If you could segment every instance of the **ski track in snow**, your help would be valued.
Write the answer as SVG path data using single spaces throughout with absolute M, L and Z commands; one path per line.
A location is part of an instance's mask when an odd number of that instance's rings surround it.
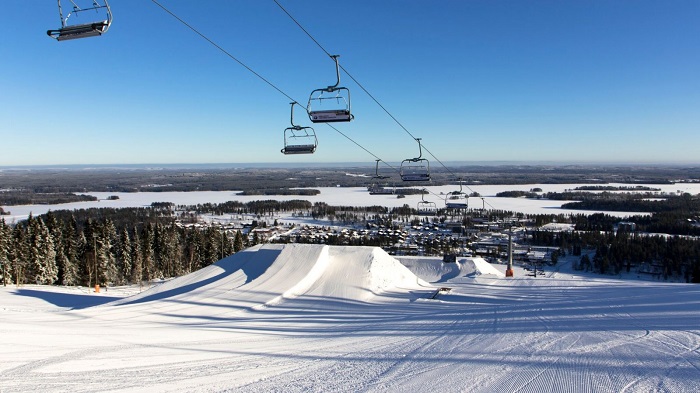
M 0 291 L 0 300 L 11 305 L 0 309 L 0 392 L 53 391 L 90 392 L 98 391 L 239 392 L 402 392 L 406 391 L 531 392 L 628 392 L 649 391 L 694 392 L 700 390 L 700 346 L 699 287 L 692 285 L 598 279 L 557 273 L 544 278 L 480 276 L 464 271 L 434 285 L 454 288 L 429 301 L 435 290 L 385 253 L 369 248 L 324 248 L 320 246 L 269 246 L 255 248 L 234 258 L 119 302 L 70 311 L 19 297 L 9 288 Z M 425 268 L 417 260 L 406 266 L 442 278 L 439 262 Z M 478 269 L 482 262 L 463 266 Z

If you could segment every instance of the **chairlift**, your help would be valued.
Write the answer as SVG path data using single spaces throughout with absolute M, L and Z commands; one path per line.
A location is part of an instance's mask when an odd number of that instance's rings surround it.
M 372 178 L 381 180 L 390 178 L 390 176 L 382 175 L 379 174 L 379 170 L 378 166 L 381 159 L 376 159 L 375 174 Z
M 110 7 L 107 0 L 90 0 L 91 5 L 86 5 L 81 7 L 76 3 L 88 3 L 87 1 L 73 0 L 69 0 L 73 6 L 72 10 L 64 17 L 61 2 L 61 0 L 58 0 L 58 9 L 61 22 L 61 28 L 54 30 L 48 30 L 47 35 L 59 41 L 98 36 L 104 34 L 110 27 L 112 20 L 112 15 Z M 69 18 L 74 14 L 74 19 L 81 15 L 88 15 L 88 11 L 93 11 L 98 15 L 99 19 L 90 21 L 88 23 L 72 24 L 69 23 Z
M 335 85 L 313 90 L 308 100 L 307 109 L 308 115 L 311 121 L 315 123 L 340 122 L 349 122 L 355 118 L 351 113 L 350 91 L 344 87 L 337 87 L 340 83 L 340 76 L 338 59 L 339 55 L 331 55 L 336 65 L 337 81 Z
M 285 145 L 281 152 L 286 155 L 291 154 L 310 154 L 314 153 L 317 147 L 317 138 L 314 129 L 310 127 L 302 127 L 293 123 L 293 109 L 296 102 L 292 102 L 290 118 L 291 127 L 286 128 L 284 132 L 284 143 Z
M 421 201 L 418 202 L 417 207 L 417 211 L 418 215 L 428 215 L 432 216 L 437 214 L 437 207 L 436 203 L 424 200 L 424 194 L 428 192 L 425 188 L 421 192 Z
M 402 161 L 400 169 L 400 176 L 403 181 L 431 181 L 429 162 L 427 159 L 422 158 L 421 138 L 415 138 L 419 145 L 419 156 L 415 158 L 406 159 Z
M 447 193 L 445 199 L 445 207 L 448 209 L 468 209 L 468 195 L 462 191 L 462 183 L 460 178 L 459 183 L 460 187 L 459 191 L 455 191 Z

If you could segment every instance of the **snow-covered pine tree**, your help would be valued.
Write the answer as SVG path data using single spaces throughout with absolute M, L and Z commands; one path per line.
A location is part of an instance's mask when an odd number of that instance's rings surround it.
M 11 264 L 16 285 L 18 286 L 25 283 L 25 276 L 27 269 L 27 257 L 28 253 L 27 234 L 26 228 L 21 225 L 15 225 L 12 231 L 12 239 L 9 256 L 10 262 Z
M 234 252 L 238 252 L 244 249 L 244 243 L 242 234 L 240 230 L 237 230 L 235 235 L 233 249 Z
M 11 271 L 10 266 L 9 258 L 10 248 L 12 237 L 12 231 L 10 227 L 6 224 L 4 218 L 0 218 L 0 273 L 2 277 L 3 286 L 7 286 L 7 282 L 11 282 L 10 271 Z
M 41 218 L 34 218 L 29 227 L 29 253 L 31 264 L 31 270 L 34 280 L 37 284 L 52 285 L 58 278 L 58 269 L 56 263 L 56 254 L 52 237 L 48 229 Z
M 57 266 L 57 283 L 65 285 L 64 279 L 65 275 L 64 270 L 68 263 L 68 259 L 65 253 L 64 226 L 65 226 L 64 222 L 58 220 L 55 214 L 50 210 L 44 217 L 44 222 L 53 240 L 56 268 Z
M 223 254 L 224 257 L 231 255 L 234 253 L 233 249 L 233 245 L 231 240 L 226 232 L 223 232 L 223 240 L 222 244 Z
M 97 232 L 96 223 L 90 218 L 88 218 L 82 231 L 79 236 L 79 242 L 84 245 L 81 250 L 80 271 L 82 277 L 82 281 L 89 287 L 96 285 L 95 274 L 97 266 Z
M 138 228 L 135 226 L 132 242 L 132 267 L 131 282 L 137 284 L 135 283 L 141 284 L 143 280 L 143 260 L 142 247 Z
M 216 229 L 212 227 L 208 227 L 205 231 L 205 253 L 204 257 L 203 266 L 208 266 L 222 258 L 221 257 L 221 252 L 220 248 L 221 240 L 221 233 Z
M 117 248 L 117 266 L 119 274 L 118 273 L 119 278 L 118 283 L 121 285 L 125 284 L 131 281 L 132 277 L 131 273 L 132 271 L 132 250 L 131 239 L 128 231 L 126 227 L 122 229 Z
M 149 282 L 155 278 L 155 264 L 154 245 L 155 235 L 153 226 L 150 222 L 145 226 L 144 230 L 142 242 L 143 270 L 145 274 L 146 281 Z
M 118 270 L 116 264 L 116 250 L 115 246 L 118 240 L 116 228 L 111 219 L 105 219 L 101 224 L 98 239 L 98 270 L 100 282 L 104 284 L 111 283 L 115 283 L 118 279 Z
M 78 269 L 81 252 L 80 251 L 81 246 L 78 232 L 77 223 L 74 216 L 72 216 L 70 221 L 68 221 L 64 227 L 62 239 L 63 244 L 63 253 L 64 259 L 59 259 L 59 256 L 57 252 L 57 263 L 59 263 L 59 271 L 62 273 L 58 280 L 64 285 L 71 285 L 71 286 L 80 284 L 80 279 Z
M 184 252 L 185 256 L 184 272 L 188 273 L 198 269 L 201 265 L 203 249 L 203 237 L 201 231 L 198 229 L 194 228 L 187 233 L 187 238 Z

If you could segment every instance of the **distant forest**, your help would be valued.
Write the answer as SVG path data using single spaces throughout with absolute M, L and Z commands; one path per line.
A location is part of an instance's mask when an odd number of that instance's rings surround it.
M 398 218 L 409 224 L 416 210 L 408 205 L 390 209 L 380 206 L 362 208 L 332 206 L 300 200 L 283 202 L 269 200 L 245 203 L 205 204 L 176 208 L 168 203 L 155 203 L 149 208 L 97 209 L 51 212 L 10 226 L 0 217 L 0 272 L 5 282 L 77 285 L 136 283 L 186 274 L 260 241 L 255 235 L 225 232 L 218 228 L 177 225 L 176 220 L 186 224 L 197 222 L 197 214 L 241 213 L 263 215 L 273 212 L 304 212 L 314 218 L 328 218 L 339 223 L 356 223 L 370 218 L 389 223 Z M 561 247 L 562 252 L 582 256 L 578 268 L 605 273 L 616 273 L 641 263 L 651 266 L 654 274 L 681 275 L 690 281 L 700 281 L 698 239 L 700 232 L 700 195 L 659 195 L 653 188 L 640 190 L 637 183 L 667 184 L 673 181 L 697 182 L 700 177 L 700 168 L 674 167 L 596 167 L 571 166 L 553 168 L 544 166 L 468 166 L 435 171 L 432 185 L 454 184 L 457 178 L 470 179 L 464 184 L 586 183 L 592 186 L 560 193 L 542 193 L 541 189 L 503 193 L 499 196 L 543 198 L 572 201 L 565 208 L 652 213 L 624 218 L 634 223 L 635 230 L 620 229 L 621 219 L 602 214 L 586 215 L 516 215 L 531 219 L 531 244 Z M 102 169 L 98 170 L 23 170 L 3 169 L 0 173 L 0 203 L 6 205 L 36 203 L 59 203 L 94 198 L 81 194 L 90 191 L 115 192 L 233 190 L 248 194 L 315 194 L 313 187 L 366 186 L 371 185 L 374 166 L 324 169 L 317 168 L 197 170 Z M 574 223 L 577 232 L 569 233 L 544 232 L 535 228 L 552 221 Z M 416 187 L 397 187 L 397 193 L 421 193 Z M 492 219 L 513 216 L 512 212 L 488 212 Z M 631 185 L 610 190 L 605 182 L 627 183 Z M 366 239 L 357 244 L 376 244 L 375 239 Z M 472 229 L 473 222 L 466 217 L 463 224 Z M 584 250 L 596 250 L 591 259 Z
M 146 208 L 97 208 L 69 211 L 55 211 L 9 226 L 0 218 L 0 267 L 4 283 L 28 283 L 70 285 L 113 285 L 134 284 L 183 275 L 209 265 L 225 256 L 260 242 L 256 231 L 251 237 L 238 230 L 232 233 L 215 226 L 176 225 L 176 220 L 195 223 L 198 214 L 250 214 L 261 217 L 280 212 L 290 212 L 308 215 L 314 218 L 361 224 L 369 220 L 390 224 L 398 219 L 408 225 L 417 225 L 410 219 L 418 212 L 407 205 L 391 209 L 381 206 L 362 207 L 336 206 L 299 200 L 285 201 L 264 200 L 245 203 L 235 202 L 176 207 L 171 203 L 155 203 Z M 658 277 L 680 276 L 691 282 L 700 282 L 700 240 L 695 236 L 676 236 L 645 234 L 640 232 L 685 232 L 697 230 L 681 218 L 683 214 L 665 212 L 633 218 L 638 228 L 635 232 L 618 228 L 621 219 L 604 214 L 584 215 L 517 215 L 519 219 L 529 221 L 530 244 L 560 247 L 562 253 L 582 256 L 576 268 L 607 274 L 615 274 L 646 263 Z M 544 231 L 537 228 L 552 222 L 568 222 L 576 225 L 573 233 Z M 363 245 L 386 244 L 382 239 L 362 238 L 352 244 Z M 502 219 L 513 216 L 512 212 L 488 212 L 492 219 Z M 472 227 L 471 219 L 465 216 L 464 225 Z M 596 250 L 591 259 L 583 250 Z M 252 227 L 258 226 L 258 220 L 253 220 Z
M 103 169 L 18 169 L 4 168 L 0 173 L 1 193 L 21 191 L 37 194 L 103 192 L 176 191 L 238 191 L 250 193 L 321 187 L 360 187 L 372 185 L 376 170 L 373 162 L 366 166 L 327 168 L 268 168 L 184 169 L 161 168 L 143 169 L 123 168 Z M 455 184 L 460 178 L 466 184 L 550 184 L 577 183 L 603 186 L 607 183 L 626 183 L 633 187 L 641 183 L 654 184 L 669 184 L 673 182 L 700 181 L 700 167 L 646 166 L 590 166 L 574 165 L 562 166 L 528 165 L 479 165 L 443 167 L 431 164 L 431 185 Z M 397 168 L 380 168 L 380 173 L 391 177 L 383 181 L 388 185 L 402 187 Z

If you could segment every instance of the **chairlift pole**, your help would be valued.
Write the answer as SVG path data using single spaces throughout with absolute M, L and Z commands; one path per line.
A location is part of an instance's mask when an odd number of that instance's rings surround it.
M 421 142 L 420 142 L 422 138 L 415 138 L 419 145 L 419 156 L 415 159 L 418 160 L 422 158 L 422 149 Z
M 507 266 L 506 273 L 505 272 L 506 277 L 512 277 L 514 276 L 513 267 L 513 257 L 512 259 L 513 252 L 512 247 L 513 249 L 512 242 L 512 225 L 508 233 L 508 262 Z
M 334 60 L 336 67 L 336 72 L 337 80 L 336 84 L 332 86 L 328 86 L 327 89 L 328 92 L 333 92 L 337 88 L 340 83 L 340 77 L 339 66 L 338 57 L 341 55 L 331 55 L 330 57 Z
M 299 130 L 303 127 L 294 124 L 293 119 L 294 105 L 298 103 L 295 101 L 290 103 L 291 105 L 290 121 L 291 125 L 294 130 Z
M 93 232 L 93 241 L 94 261 L 95 281 L 95 285 L 94 287 L 96 291 L 97 292 L 98 292 L 97 287 L 98 289 L 98 267 L 97 258 L 96 239 L 97 235 Z

